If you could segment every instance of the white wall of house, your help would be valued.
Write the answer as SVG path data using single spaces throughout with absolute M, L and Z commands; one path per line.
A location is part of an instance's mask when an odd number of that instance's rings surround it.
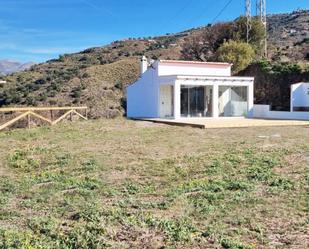
M 293 111 L 294 107 L 309 107 L 309 83 L 305 83 L 301 82 L 302 83 L 299 83 L 291 85 L 291 111 Z
M 159 113 L 158 106 L 159 90 L 155 80 L 155 70 L 147 70 L 138 81 L 131 85 L 127 89 L 127 116 L 132 118 L 145 117 L 145 118 L 158 117 Z
M 268 105 L 254 105 L 253 112 L 253 117 L 256 118 L 276 119 L 298 120 L 309 120 L 309 112 L 297 112 L 277 111 L 270 111 L 270 106 Z
M 159 65 L 158 70 L 158 76 L 175 75 L 186 75 L 203 76 L 207 75 L 208 76 L 230 76 L 231 74 L 231 65 L 229 64 L 222 64 L 217 65 L 209 63 L 208 65 L 204 63 L 205 64 L 191 63 L 193 64 L 175 63 L 169 63 L 159 62 L 158 65 Z M 207 67 L 204 66 L 207 65 Z

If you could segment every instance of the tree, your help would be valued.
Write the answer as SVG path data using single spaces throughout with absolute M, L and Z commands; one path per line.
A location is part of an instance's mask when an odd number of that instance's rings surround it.
M 223 23 L 218 23 L 212 26 L 209 26 L 201 30 L 197 31 L 190 37 L 186 39 L 182 47 L 182 58 L 186 60 L 208 61 L 216 59 L 216 52 L 219 47 L 226 41 L 232 40 L 242 42 L 246 42 L 247 35 L 246 28 L 246 17 L 239 17 L 235 22 Z M 250 31 L 250 39 L 249 43 L 256 52 L 260 51 L 262 42 L 265 36 L 265 31 L 263 26 L 261 22 L 258 18 L 252 18 L 252 27 Z
M 260 20 L 256 18 L 254 18 L 252 22 L 252 28 L 250 32 L 250 44 L 251 44 L 257 47 L 257 48 L 261 48 L 262 41 L 264 40 L 266 35 L 264 26 Z
M 226 62 L 233 63 L 233 72 L 236 73 L 246 68 L 252 61 L 255 55 L 255 53 L 251 45 L 247 44 L 247 43 L 230 40 L 230 41 L 224 43 L 217 51 L 217 60 L 222 62 Z
M 194 35 L 196 36 L 191 37 L 188 39 L 186 39 L 184 44 L 183 45 L 181 53 L 182 55 L 182 59 L 189 60 L 200 61 L 204 61 L 204 55 L 205 47 L 200 36 Z
M 263 25 L 260 20 L 261 19 L 254 17 L 256 18 L 252 18 L 251 27 L 251 29 L 249 35 L 249 42 L 253 47 L 254 49 L 259 50 L 261 47 L 262 40 L 265 38 L 265 30 Z M 233 26 L 233 35 L 231 39 L 234 40 L 246 42 L 247 36 L 246 17 L 242 16 L 236 20 Z
M 223 43 L 231 38 L 233 33 L 232 27 L 232 23 L 219 23 L 212 26 L 208 27 L 201 31 L 199 31 L 191 37 L 185 40 L 181 51 L 183 59 L 188 60 L 206 61 L 214 59 L 216 51 Z

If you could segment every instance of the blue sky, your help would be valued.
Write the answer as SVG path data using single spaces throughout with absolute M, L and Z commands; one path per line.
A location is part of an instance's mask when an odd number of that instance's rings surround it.
M 0 59 L 16 60 L 24 62 L 29 61 L 41 62 L 53 58 L 57 58 L 59 54 L 77 52 L 89 47 L 104 45 L 114 40 L 130 37 L 136 37 L 151 36 L 175 32 L 211 23 L 230 0 L 0 0 Z M 268 13 L 278 13 L 294 11 L 298 8 L 309 9 L 309 0 L 267 0 Z M 223 21 L 233 19 L 244 13 L 244 0 L 233 0 L 215 21 Z

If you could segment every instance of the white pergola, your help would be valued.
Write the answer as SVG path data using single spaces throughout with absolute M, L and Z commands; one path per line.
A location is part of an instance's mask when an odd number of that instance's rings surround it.
M 250 77 L 228 77 L 218 76 L 214 77 L 208 76 L 203 77 L 203 76 L 166 76 L 160 78 L 160 85 L 169 85 L 173 86 L 174 91 L 173 93 L 174 103 L 173 107 L 174 119 L 181 119 L 181 85 L 204 86 L 212 86 L 212 104 L 213 108 L 212 115 L 213 118 L 219 118 L 219 86 L 242 86 L 247 87 L 248 114 L 248 116 L 252 116 L 253 107 L 254 103 L 254 78 Z

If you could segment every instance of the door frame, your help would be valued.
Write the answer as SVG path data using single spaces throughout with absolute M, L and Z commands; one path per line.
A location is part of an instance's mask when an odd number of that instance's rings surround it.
M 174 86 L 172 85 L 160 85 L 159 90 L 159 117 L 162 118 L 173 118 L 174 116 Z M 170 110 L 169 115 L 165 116 L 162 115 L 162 110 L 161 89 L 165 87 L 169 87 L 170 89 Z

